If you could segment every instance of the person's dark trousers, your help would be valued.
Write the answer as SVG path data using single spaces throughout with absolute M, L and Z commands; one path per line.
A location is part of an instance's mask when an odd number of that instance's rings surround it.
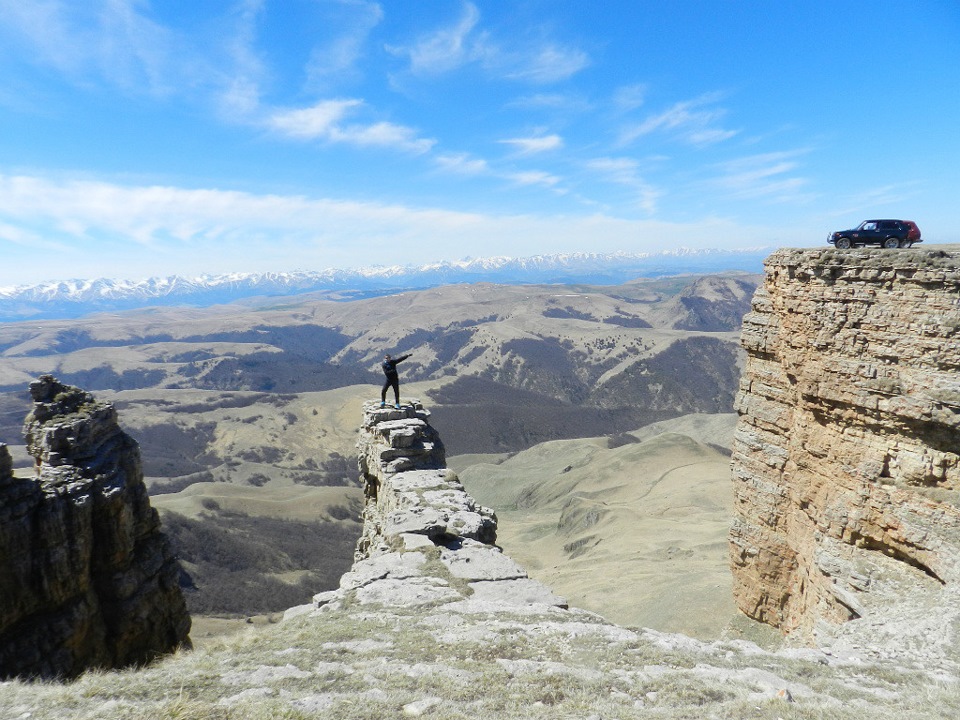
M 395 375 L 390 377 L 387 377 L 382 388 L 381 397 L 382 402 L 385 402 L 387 388 L 392 387 L 395 395 L 395 403 L 399 405 L 400 402 L 399 397 L 399 377 Z

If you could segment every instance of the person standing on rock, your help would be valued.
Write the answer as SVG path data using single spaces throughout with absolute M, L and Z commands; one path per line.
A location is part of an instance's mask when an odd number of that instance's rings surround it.
M 395 408 L 400 409 L 399 380 L 396 365 L 411 356 L 411 354 L 406 354 L 394 358 L 389 354 L 385 354 L 384 359 L 381 366 L 385 375 L 385 380 L 381 394 L 381 408 L 386 406 L 386 393 L 388 388 L 392 386 L 395 396 Z

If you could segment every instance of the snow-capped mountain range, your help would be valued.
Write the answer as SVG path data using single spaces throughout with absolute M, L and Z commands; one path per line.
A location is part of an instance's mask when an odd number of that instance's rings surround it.
M 93 312 L 176 305 L 202 307 L 260 297 L 281 297 L 313 292 L 337 293 L 337 299 L 348 299 L 456 283 L 486 282 L 512 284 L 553 283 L 616 284 L 639 277 L 738 270 L 760 272 L 762 260 L 772 248 L 754 248 L 743 250 L 691 250 L 682 248 L 658 253 L 577 253 L 533 256 L 524 258 L 496 257 L 447 261 L 417 266 L 398 266 L 287 272 L 237 273 L 186 278 L 181 276 L 157 277 L 136 281 L 111 279 L 69 280 L 0 288 L 0 321 L 11 321 L 75 317 Z

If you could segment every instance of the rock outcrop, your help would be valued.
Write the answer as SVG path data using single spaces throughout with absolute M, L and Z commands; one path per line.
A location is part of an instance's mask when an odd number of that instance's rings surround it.
M 90 674 L 69 685 L 0 682 L 0 715 L 35 720 L 138 717 L 467 718 L 695 718 L 798 717 L 859 718 L 881 714 L 906 720 L 949 715 L 957 703 L 957 663 L 902 664 L 899 657 L 873 662 L 863 654 L 794 647 L 771 652 L 743 639 L 703 643 L 683 636 L 612 625 L 599 616 L 564 604 L 493 546 L 494 514 L 475 505 L 443 463 L 438 438 L 419 402 L 397 412 L 366 404 L 361 435 L 361 465 L 369 492 L 365 516 L 369 530 L 359 548 L 359 558 L 337 591 L 318 595 L 314 604 L 290 609 L 285 622 L 249 628 L 193 653 L 180 653 L 136 672 Z
M 0 677 L 73 677 L 89 667 L 116 667 L 142 663 L 188 642 L 190 620 L 178 583 L 181 569 L 160 529 L 159 517 L 148 501 L 137 443 L 119 428 L 114 407 L 79 389 L 59 383 L 51 376 L 44 376 L 29 386 L 35 405 L 24 426 L 28 450 L 36 460 L 36 478 L 15 478 L 5 446 L 0 447 Z
M 742 338 L 747 360 L 736 406 L 740 417 L 734 441 L 735 520 L 730 534 L 735 600 L 746 614 L 799 636 L 824 642 L 857 628 L 868 631 L 872 644 L 881 645 L 885 627 L 897 645 L 950 643 L 960 625 L 960 384 L 960 252 L 930 249 L 893 251 L 779 250 L 766 261 L 766 280 L 753 299 L 753 310 L 745 317 Z
M 566 602 L 544 585 L 528 577 L 526 571 L 496 546 L 496 516 L 492 510 L 478 505 L 465 490 L 454 472 L 445 467 L 445 454 L 439 435 L 429 423 L 429 413 L 418 400 L 407 401 L 401 409 L 381 408 L 379 402 L 365 402 L 358 446 L 358 464 L 365 491 L 364 526 L 352 569 L 341 578 L 340 589 L 317 594 L 312 605 L 290 610 L 291 616 L 316 608 L 331 610 L 349 604 L 413 607 L 466 601 L 479 602 L 491 607 L 526 605 L 566 607 Z

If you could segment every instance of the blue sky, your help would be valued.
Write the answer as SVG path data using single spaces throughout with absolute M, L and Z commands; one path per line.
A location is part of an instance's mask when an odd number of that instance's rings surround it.
M 0 0 L 0 287 L 51 279 L 319 269 L 578 251 L 644 252 L 672 248 L 738 248 L 772 245 L 823 245 L 828 230 L 846 228 L 872 215 L 916 220 L 929 241 L 960 242 L 955 210 L 960 196 L 960 4 L 955 0 L 771 1 L 733 0 L 475 0 L 237 0 Z

